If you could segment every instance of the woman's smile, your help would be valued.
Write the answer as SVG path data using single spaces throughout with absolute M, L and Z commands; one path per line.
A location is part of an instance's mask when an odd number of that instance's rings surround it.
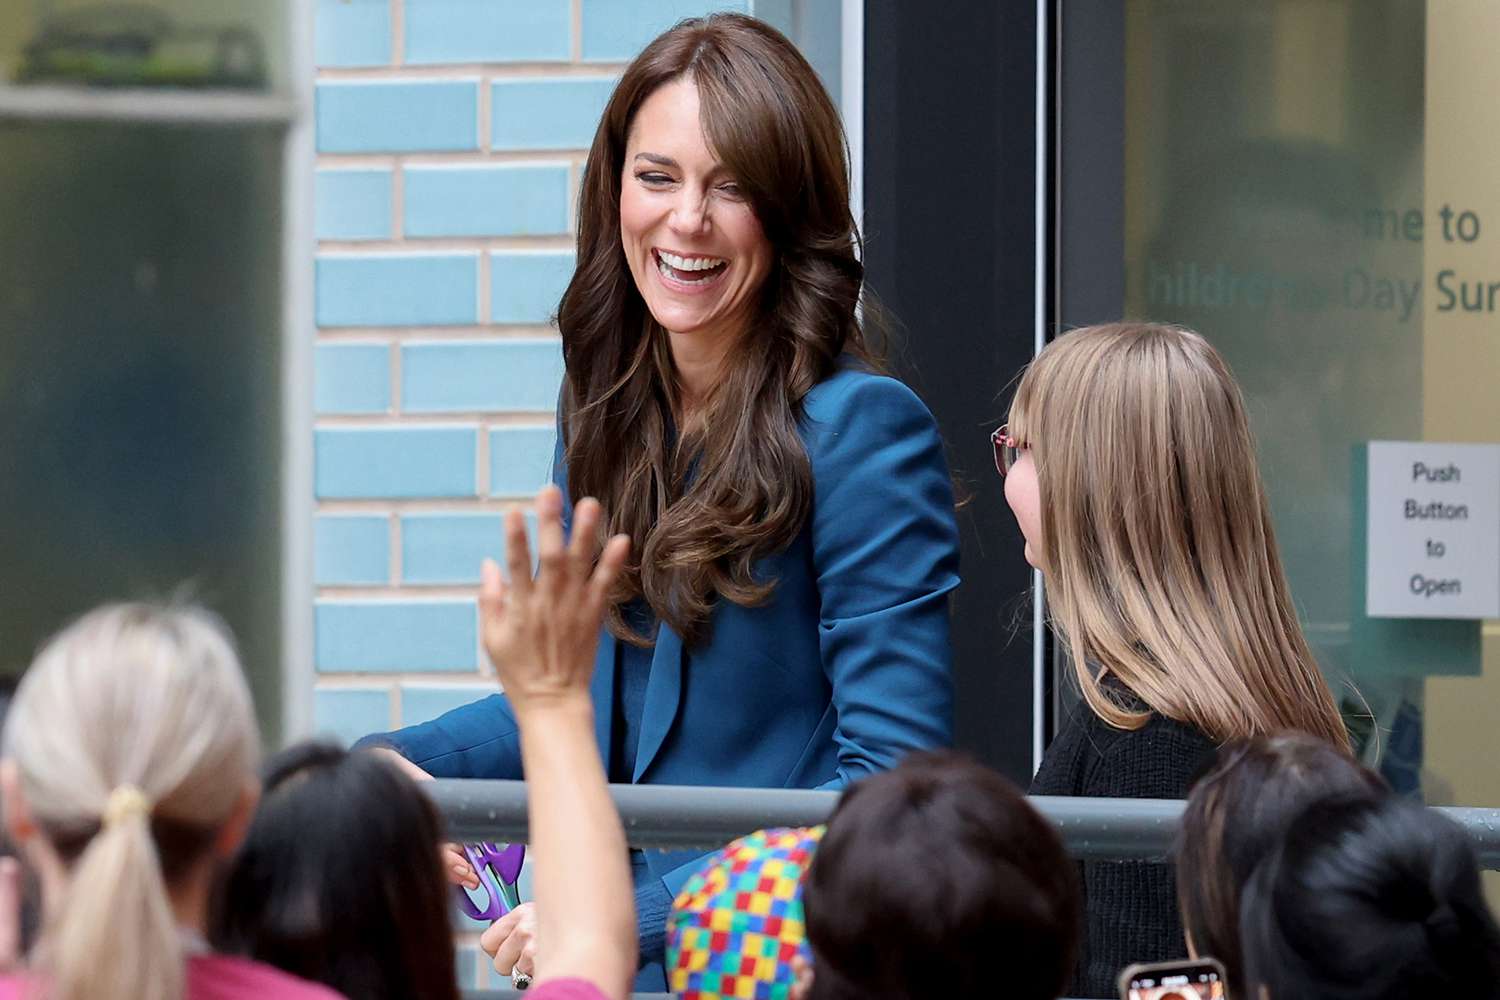
M 658 247 L 651 251 L 663 284 L 670 290 L 685 294 L 699 294 L 718 283 L 729 270 L 729 261 L 719 257 L 678 253 Z

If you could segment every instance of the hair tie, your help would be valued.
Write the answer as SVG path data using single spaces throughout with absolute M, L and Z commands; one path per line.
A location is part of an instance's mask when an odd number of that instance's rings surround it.
M 133 785 L 126 784 L 116 787 L 110 794 L 102 814 L 102 825 L 107 828 L 115 826 L 124 821 L 149 815 L 152 808 L 151 802 L 139 788 Z

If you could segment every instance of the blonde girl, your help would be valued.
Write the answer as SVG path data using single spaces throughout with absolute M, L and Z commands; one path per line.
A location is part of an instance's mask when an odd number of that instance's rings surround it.
M 6 724 L 0 779 L 7 827 L 40 876 L 44 923 L 29 973 L 0 977 L 0 1000 L 38 994 L 50 1000 L 230 1000 L 241 997 L 329 1000 L 338 994 L 256 963 L 210 953 L 203 937 L 214 870 L 239 844 L 257 802 L 258 741 L 249 694 L 229 638 L 218 621 L 202 610 L 123 604 L 99 608 L 63 631 L 44 648 L 20 684 Z
M 1046 753 L 1031 790 L 1035 794 L 1179 799 L 1220 743 L 1282 730 L 1301 730 L 1346 748 L 1348 735 L 1298 622 L 1284 577 L 1241 393 L 1222 357 L 1201 335 L 1182 328 L 1150 323 L 1121 323 L 1079 329 L 1059 337 L 1039 354 L 1020 380 L 1006 425 L 993 434 L 997 463 L 1030 560 L 1045 576 L 1052 627 L 1072 664 L 1082 701 Z M 1070 996 L 1113 996 L 1115 975 L 1124 964 L 1186 955 L 1170 868 L 1162 863 L 1084 863 L 1087 922 L 1085 948 Z

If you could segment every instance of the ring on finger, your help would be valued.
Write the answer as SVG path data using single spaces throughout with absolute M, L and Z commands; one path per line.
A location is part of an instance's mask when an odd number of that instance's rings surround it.
M 511 975 L 511 980 L 513 988 L 518 991 L 525 991 L 532 983 L 532 976 L 519 970 L 518 968 L 513 968 Z

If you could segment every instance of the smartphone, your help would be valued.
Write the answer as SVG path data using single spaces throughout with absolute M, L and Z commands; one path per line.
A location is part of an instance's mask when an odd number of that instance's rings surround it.
M 1216 959 L 1206 957 L 1158 963 L 1132 965 L 1122 972 L 1119 981 L 1119 989 L 1121 1000 L 1222 1000 L 1226 996 L 1224 967 Z

